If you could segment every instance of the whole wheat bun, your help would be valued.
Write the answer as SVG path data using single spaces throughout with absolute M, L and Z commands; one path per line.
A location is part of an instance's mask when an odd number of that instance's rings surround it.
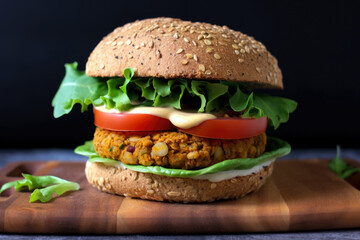
M 236 177 L 231 179 L 218 182 L 211 182 L 207 180 L 200 180 L 188 178 L 177 178 L 169 177 L 147 173 L 136 172 L 129 169 L 121 169 L 116 167 L 105 165 L 101 163 L 93 163 L 87 162 L 85 170 L 86 176 L 89 182 L 100 190 L 108 193 L 120 195 L 128 197 L 137 198 L 160 201 L 179 202 L 210 202 L 222 199 L 234 199 L 242 197 L 247 194 L 256 191 L 265 183 L 267 178 L 272 174 L 274 162 L 268 166 L 264 167 L 259 171 L 250 175 Z
M 133 22 L 117 28 L 105 37 L 96 47 L 89 57 L 86 66 L 86 75 L 96 77 L 104 77 L 123 76 L 123 70 L 128 67 L 136 68 L 135 76 L 142 77 L 151 77 L 195 79 L 237 81 L 247 83 L 255 87 L 261 87 L 283 89 L 282 75 L 276 59 L 267 50 L 264 45 L 248 35 L 232 30 L 225 26 L 219 26 L 206 23 L 183 21 L 179 19 L 167 18 L 155 18 Z

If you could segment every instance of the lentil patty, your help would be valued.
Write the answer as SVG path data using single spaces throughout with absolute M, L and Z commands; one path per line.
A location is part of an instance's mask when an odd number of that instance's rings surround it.
M 259 156 L 265 151 L 266 139 L 266 134 L 264 133 L 250 138 L 237 140 L 226 140 L 210 139 L 193 136 L 179 131 L 172 131 L 151 133 L 145 136 L 130 135 L 122 132 L 113 131 L 97 128 L 95 132 L 93 143 L 95 150 L 100 156 L 121 161 L 126 164 L 139 164 L 147 166 L 155 165 L 172 168 L 185 169 L 195 169 L 204 168 L 227 159 L 242 158 L 254 158 Z

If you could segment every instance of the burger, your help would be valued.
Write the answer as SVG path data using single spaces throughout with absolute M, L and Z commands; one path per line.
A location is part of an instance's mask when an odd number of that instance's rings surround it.
M 272 174 L 275 159 L 290 152 L 290 145 L 281 139 L 266 136 L 267 126 L 278 128 L 280 124 L 288 121 L 289 114 L 295 110 L 297 103 L 292 100 L 255 92 L 251 89 L 264 88 L 283 89 L 282 74 L 275 59 L 262 43 L 247 35 L 222 26 L 170 18 L 155 18 L 133 22 L 117 28 L 101 40 L 88 58 L 85 72 L 77 70 L 77 63 L 65 64 L 66 74 L 52 102 L 55 118 L 69 113 L 75 104 L 81 105 L 82 111 L 86 111 L 89 105 L 93 105 L 95 129 L 94 139 L 76 148 L 74 152 L 88 157 L 85 170 L 87 181 L 102 191 L 127 197 L 170 202 L 209 202 L 222 199 L 235 199 L 258 190 Z

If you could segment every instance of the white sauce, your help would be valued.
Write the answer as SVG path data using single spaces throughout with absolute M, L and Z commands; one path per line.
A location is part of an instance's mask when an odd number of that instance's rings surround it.
M 269 166 L 273 161 L 274 163 L 275 159 L 272 159 L 259 165 L 257 165 L 250 169 L 236 170 L 222 171 L 222 172 L 207 174 L 202 175 L 193 177 L 191 178 L 196 179 L 208 180 L 211 182 L 218 182 L 240 176 L 245 176 L 250 175 L 259 171 L 264 167 Z
M 240 176 L 245 176 L 250 175 L 259 171 L 264 167 L 269 166 L 273 161 L 274 163 L 275 159 L 271 159 L 259 165 L 257 165 L 250 169 L 238 170 L 234 170 L 224 171 L 216 173 L 207 174 L 193 177 L 190 177 L 190 178 L 203 180 L 207 180 L 211 182 L 219 182 L 225 180 L 234 178 Z M 116 163 L 106 163 L 106 165 L 110 165 L 119 169 L 120 169 L 126 170 L 127 169 L 123 163 L 119 161 Z M 91 164 L 88 160 L 86 164 L 90 166 Z
M 155 107 L 137 107 L 125 112 L 128 114 L 148 114 L 156 116 L 167 119 L 175 126 L 179 128 L 186 129 L 196 126 L 207 120 L 216 118 L 216 116 L 212 114 L 206 113 L 190 113 L 177 110 L 173 108 Z M 96 109 L 104 112 L 115 113 L 125 113 L 115 109 L 107 109 L 104 105 L 95 107 Z

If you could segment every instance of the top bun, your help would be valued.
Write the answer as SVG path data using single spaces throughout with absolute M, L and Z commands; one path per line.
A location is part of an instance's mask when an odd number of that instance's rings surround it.
M 96 77 L 106 77 L 123 76 L 123 70 L 128 67 L 136 69 L 135 76 L 142 77 L 184 78 L 189 79 L 216 80 L 235 81 L 248 83 L 256 87 L 261 87 L 283 89 L 282 74 L 276 59 L 269 53 L 264 45 L 248 35 L 232 30 L 225 26 L 219 26 L 206 23 L 183 21 L 179 19 L 167 18 L 155 18 L 133 22 L 117 28 L 105 37 L 96 47 L 89 57 L 86 66 L 86 75 Z

